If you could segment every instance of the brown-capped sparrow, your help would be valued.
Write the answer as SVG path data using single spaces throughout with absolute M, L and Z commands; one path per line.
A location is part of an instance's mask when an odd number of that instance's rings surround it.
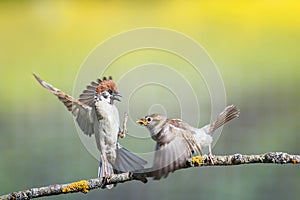
M 89 136 L 95 135 L 94 136 L 96 140 L 97 147 L 100 152 L 100 163 L 98 171 L 98 177 L 108 177 L 113 173 L 132 172 L 137 170 L 141 170 L 146 163 L 143 159 L 132 153 L 123 147 L 118 142 L 118 137 L 124 137 L 126 130 L 126 124 L 127 116 L 126 112 L 123 127 L 123 131 L 121 131 L 118 110 L 114 103 L 114 100 L 120 101 L 119 97 L 121 96 L 114 81 L 113 81 L 111 77 L 108 78 L 104 77 L 103 80 L 99 79 L 95 82 L 91 82 L 79 97 L 78 100 L 42 80 L 37 75 L 33 74 L 37 81 L 45 88 L 57 96 L 60 101 L 66 106 L 69 111 L 71 111 L 83 133 Z M 112 189 L 113 185 L 107 185 L 106 188 Z
M 193 127 L 179 119 L 169 119 L 165 116 L 160 114 L 152 114 L 138 120 L 137 123 L 146 126 L 150 132 L 152 139 L 156 141 L 155 153 L 153 166 L 151 170 L 151 176 L 156 180 L 167 177 L 169 173 L 186 166 L 186 161 L 194 155 L 202 155 L 202 148 L 208 148 L 209 158 L 213 164 L 211 148 L 211 144 L 213 140 L 212 135 L 214 131 L 226 123 L 238 117 L 240 112 L 236 106 L 232 105 L 225 108 L 225 110 L 219 115 L 215 121 L 199 129 Z

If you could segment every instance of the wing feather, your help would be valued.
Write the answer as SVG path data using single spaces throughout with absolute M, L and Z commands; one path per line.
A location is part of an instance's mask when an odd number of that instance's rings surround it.
M 96 115 L 95 109 L 88 104 L 79 100 L 79 101 L 75 99 L 71 96 L 56 88 L 50 84 L 44 81 L 34 74 L 33 75 L 40 84 L 46 89 L 58 97 L 58 98 L 67 108 L 72 114 L 75 118 L 79 126 L 84 133 L 85 134 L 91 136 L 94 132 L 94 123 L 98 123 Z
M 94 105 L 94 99 L 96 91 L 97 85 L 98 87 L 101 82 L 102 82 L 101 79 L 97 79 L 96 82 L 92 81 L 89 86 L 88 84 L 86 88 L 79 97 L 79 101 L 84 103 L 88 105 L 89 106 L 93 107 Z
M 183 127 L 187 126 L 183 121 L 177 121 L 173 123 L 167 123 L 162 130 L 161 136 L 162 136 L 161 140 L 157 143 L 153 167 L 153 178 L 157 180 L 161 179 L 163 177 L 167 177 L 169 173 L 181 168 L 185 167 L 187 159 L 191 158 L 193 152 L 197 150 L 195 144 L 195 140 L 193 140 L 193 133 L 188 129 L 183 129 Z

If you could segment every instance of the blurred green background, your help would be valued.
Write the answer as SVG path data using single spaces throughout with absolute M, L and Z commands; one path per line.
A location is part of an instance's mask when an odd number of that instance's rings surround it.
M 40 87 L 30 73 L 35 72 L 54 85 L 67 92 L 72 93 L 74 81 L 80 66 L 89 53 L 101 42 L 114 35 L 133 28 L 154 26 L 176 30 L 193 38 L 206 49 L 218 67 L 225 83 L 228 101 L 239 106 L 242 113 L 240 118 L 224 128 L 222 135 L 214 149 L 214 154 L 229 154 L 238 152 L 248 154 L 272 151 L 282 151 L 299 154 L 300 84 L 300 4 L 297 0 L 227 1 L 116 1 L 0 1 L 0 50 L 1 82 L 0 89 L 1 97 L 0 112 L 0 194 L 7 193 L 28 188 L 95 177 L 98 163 L 85 149 L 78 136 L 71 116 L 57 99 Z M 115 189 L 108 191 L 92 191 L 86 195 L 75 194 L 50 197 L 46 199 L 111 199 L 115 198 L 130 199 L 239 199 L 296 199 L 299 195 L 299 166 L 285 165 L 252 165 L 233 167 L 218 167 L 181 170 L 161 181 L 144 184 L 133 182 L 118 185 Z

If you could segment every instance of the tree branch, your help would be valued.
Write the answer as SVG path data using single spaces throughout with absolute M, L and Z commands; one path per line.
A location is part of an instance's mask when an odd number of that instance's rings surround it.
M 38 188 L 34 188 L 22 191 L 12 193 L 0 196 L 0 200 L 22 200 L 36 198 L 46 196 L 56 195 L 79 192 L 86 193 L 93 189 L 104 188 L 105 185 L 121 183 L 129 181 L 136 180 L 146 183 L 150 173 L 132 173 L 128 173 L 116 174 L 111 176 L 108 178 L 96 178 L 87 180 L 83 180 L 76 182 L 64 184 L 57 184 Z M 265 154 L 255 155 L 244 155 L 237 153 L 237 154 L 221 156 L 214 156 L 213 159 L 214 164 L 212 165 L 207 155 L 201 156 L 196 156 L 192 158 L 187 161 L 186 168 L 194 167 L 211 166 L 226 166 L 246 164 L 264 163 L 283 164 L 300 164 L 300 155 L 291 155 L 287 153 L 281 152 L 270 152 Z

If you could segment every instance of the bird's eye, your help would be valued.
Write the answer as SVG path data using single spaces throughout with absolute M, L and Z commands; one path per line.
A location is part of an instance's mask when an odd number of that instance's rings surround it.
M 149 122 L 152 120 L 149 116 L 146 120 Z
M 112 94 L 112 90 L 108 90 L 109 93 Z

